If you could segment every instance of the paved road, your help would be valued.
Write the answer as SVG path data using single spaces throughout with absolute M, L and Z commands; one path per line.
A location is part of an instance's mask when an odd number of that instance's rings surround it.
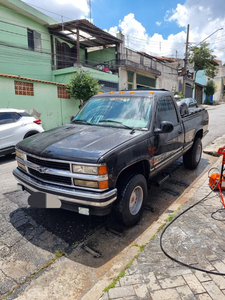
M 224 131 L 225 125 L 225 117 L 224 119 L 225 113 L 225 104 L 220 104 L 222 105 L 214 106 L 207 106 L 207 107 L 209 114 L 209 133 L 207 134 L 203 140 L 203 147 L 205 147 L 219 137 L 223 136 L 225 133 L 225 129 Z

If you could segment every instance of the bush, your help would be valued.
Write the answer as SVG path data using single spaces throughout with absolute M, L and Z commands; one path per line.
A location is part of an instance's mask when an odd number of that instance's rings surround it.
M 85 71 L 81 69 L 81 70 L 75 72 L 75 74 L 71 77 L 70 81 L 71 82 L 67 84 L 67 88 L 66 88 L 71 97 L 73 97 L 78 100 L 86 101 L 93 96 L 99 92 L 102 91 L 102 87 L 98 84 L 98 79 L 92 77 L 89 71 Z
M 216 88 L 215 84 L 213 80 L 208 80 L 207 84 L 206 85 L 205 92 L 207 96 L 215 95 L 213 94 L 216 92 Z

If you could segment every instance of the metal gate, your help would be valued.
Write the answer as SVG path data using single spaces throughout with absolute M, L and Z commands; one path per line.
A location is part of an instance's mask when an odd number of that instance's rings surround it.
M 203 87 L 199 85 L 196 84 L 195 91 L 195 99 L 196 99 L 198 104 L 202 104 Z

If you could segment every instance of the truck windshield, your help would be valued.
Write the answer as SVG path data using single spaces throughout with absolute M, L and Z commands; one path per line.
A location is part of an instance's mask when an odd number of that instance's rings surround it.
M 151 115 L 152 97 L 102 97 L 90 99 L 87 103 L 76 116 L 73 122 L 78 123 L 97 124 L 103 126 L 119 127 L 141 129 L 146 129 L 150 120 Z

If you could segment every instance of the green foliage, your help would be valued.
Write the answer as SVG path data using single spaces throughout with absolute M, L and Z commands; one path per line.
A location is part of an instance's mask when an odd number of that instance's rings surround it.
M 88 100 L 88 99 L 96 94 L 101 91 L 102 91 L 102 87 L 98 84 L 98 79 L 93 78 L 90 73 L 89 71 L 85 71 L 81 69 L 81 70 L 75 72 L 75 74 L 71 77 L 70 81 L 71 82 L 67 84 L 67 90 L 71 97 L 73 97 L 78 100 L 83 100 L 84 102 Z
M 194 63 L 194 69 L 196 73 L 200 70 L 205 70 L 205 74 L 210 77 L 213 78 L 215 77 L 218 71 L 218 70 L 214 64 L 213 65 L 213 60 L 217 57 L 212 54 L 213 52 L 213 50 L 209 49 L 208 46 L 210 44 L 206 43 L 203 43 L 198 46 L 200 47 L 196 46 L 190 47 L 189 60 L 192 63 Z
M 110 290 L 108 289 L 114 288 L 116 284 L 119 280 L 120 278 L 125 276 L 125 270 L 127 270 L 133 263 L 136 258 L 138 258 L 138 257 L 148 243 L 147 243 L 143 245 L 133 245 L 140 248 L 139 249 L 139 250 L 137 255 L 135 255 L 131 262 L 124 268 L 126 269 L 121 272 L 120 273 L 113 281 L 110 285 L 103 290 L 104 292 L 108 292 Z
M 214 81 L 212 80 L 208 80 L 207 84 L 206 85 L 205 92 L 207 96 L 213 95 L 216 91 L 216 87 Z
M 176 95 L 180 96 L 180 100 L 181 99 L 185 98 L 184 94 L 181 92 L 175 92 L 174 95 Z

